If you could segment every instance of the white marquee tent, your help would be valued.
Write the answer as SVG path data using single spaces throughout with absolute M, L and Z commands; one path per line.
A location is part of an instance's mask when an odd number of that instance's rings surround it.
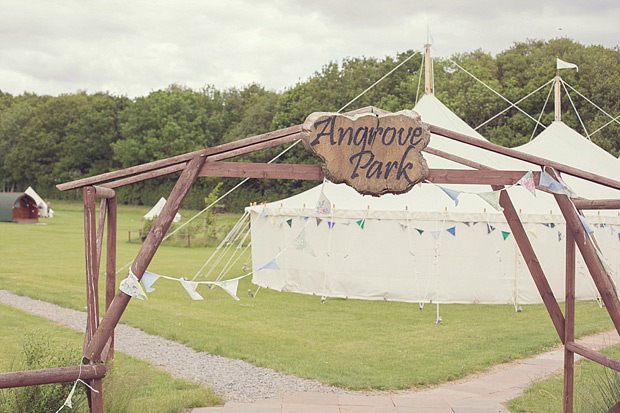
M 53 218 L 54 212 L 52 208 L 48 206 L 47 202 L 44 201 L 36 192 L 33 188 L 29 186 L 26 190 L 25 193 L 30 196 L 35 200 L 38 209 L 39 217 L 44 218 Z
M 158 201 L 151 209 L 149 212 L 142 217 L 147 220 L 152 220 L 160 214 L 165 205 L 166 201 L 165 197 L 161 197 Z M 181 216 L 178 212 L 174 217 L 173 221 L 175 222 L 179 222 L 181 220 Z
M 458 207 L 439 186 L 424 183 L 401 195 L 385 195 L 379 198 L 361 195 L 346 185 L 327 182 L 308 191 L 280 201 L 248 208 L 251 219 L 253 282 L 265 288 L 325 296 L 412 302 L 455 303 L 511 303 L 515 305 L 541 302 L 540 296 L 522 259 L 503 215 L 475 193 L 491 191 L 488 186 L 441 185 L 445 188 L 460 191 Z M 536 196 L 519 186 L 508 189 L 556 297 L 562 299 L 564 295 L 564 238 L 566 231 L 564 221 L 552 196 L 537 190 Z M 532 165 L 433 135 L 429 146 L 496 168 L 510 170 L 537 170 Z M 426 122 L 479 138 L 484 139 L 429 93 L 423 97 L 414 108 Z M 620 219 L 617 214 L 589 216 L 597 231 L 607 235 L 598 240 L 606 256 L 617 268 L 620 261 L 620 244 L 618 238 Z M 577 299 L 597 299 L 597 290 L 586 271 L 578 271 L 576 291 Z M 430 168 L 467 168 L 436 156 L 424 154 Z M 318 215 L 315 206 L 323 193 L 333 205 L 328 215 Z M 603 188 L 597 197 L 590 190 L 583 197 L 607 198 L 609 194 Z

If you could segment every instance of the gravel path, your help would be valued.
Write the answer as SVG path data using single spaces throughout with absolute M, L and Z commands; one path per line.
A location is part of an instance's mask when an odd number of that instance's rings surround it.
M 147 361 L 159 367 L 174 376 L 199 382 L 211 388 L 220 395 L 229 401 L 249 402 L 257 399 L 282 397 L 286 392 L 354 393 L 343 389 L 327 386 L 315 380 L 302 379 L 291 375 L 283 374 L 267 368 L 256 367 L 244 361 L 217 356 L 204 352 L 198 352 L 179 343 L 157 336 L 148 334 L 136 328 L 119 323 L 115 331 L 115 349 L 124 353 Z M 12 294 L 4 290 L 0 290 L 0 303 L 12 306 L 20 310 L 46 318 L 80 331 L 84 331 L 86 315 L 84 312 L 65 308 L 46 302 Z

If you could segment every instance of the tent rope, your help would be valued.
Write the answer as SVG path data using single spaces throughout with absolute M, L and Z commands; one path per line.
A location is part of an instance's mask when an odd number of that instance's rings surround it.
M 588 103 L 592 104 L 595 108 L 599 109 L 600 111 L 611 119 L 611 122 L 615 122 L 619 124 L 620 126 L 620 121 L 618 120 L 620 116 L 616 117 L 614 117 L 604 110 L 599 106 L 592 101 L 569 84 L 563 80 L 562 81 L 563 85 L 564 84 L 574 91 L 580 96 L 585 99 Z
M 574 103 L 563 81 L 561 81 L 561 83 L 564 89 L 575 112 L 580 123 L 586 134 L 587 138 L 591 141 L 590 135 L 589 134 Z

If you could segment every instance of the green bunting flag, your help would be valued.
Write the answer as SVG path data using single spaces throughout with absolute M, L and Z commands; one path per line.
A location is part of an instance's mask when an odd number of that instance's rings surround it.
M 357 225 L 362 229 L 364 229 L 365 221 L 365 219 L 360 220 L 356 221 Z
M 507 231 L 502 231 L 502 236 L 505 241 L 511 233 Z
M 416 230 L 420 235 L 424 233 L 424 230 L 422 229 L 415 228 Z
M 292 227 L 293 220 L 292 219 L 289 219 L 285 222 L 290 226 L 288 227 Z

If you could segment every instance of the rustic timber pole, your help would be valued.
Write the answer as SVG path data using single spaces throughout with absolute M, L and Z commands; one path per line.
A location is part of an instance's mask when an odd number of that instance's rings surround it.
M 95 219 L 95 189 L 91 186 L 83 187 L 84 221 L 85 259 L 86 273 L 86 300 L 87 312 L 86 329 L 84 341 L 84 348 L 89 343 L 95 332 L 98 326 L 99 315 L 98 310 L 98 288 L 97 249 Z
M 431 45 L 427 43 L 424 47 L 425 49 L 425 95 L 433 94 L 432 83 L 432 69 L 430 49 Z
M 116 248 L 117 226 L 117 199 L 115 195 L 114 197 L 108 199 L 108 212 L 107 235 L 106 251 L 105 290 L 105 307 L 107 312 L 114 297 L 116 278 Z M 103 360 L 105 361 L 114 359 L 114 332 L 113 330 L 106 346 L 107 351 Z
M 575 304 L 575 242 L 571 231 L 567 231 L 566 236 L 566 258 L 565 303 L 565 344 L 570 343 L 574 342 L 574 326 Z M 574 362 L 574 353 L 565 345 L 564 350 L 564 371 L 563 394 L 563 413 L 572 413 L 573 409 Z
M 559 75 L 554 78 L 554 121 L 561 122 L 561 79 Z
M 101 256 L 103 240 L 104 227 L 105 219 L 107 211 L 107 199 L 102 198 L 100 203 L 99 216 L 97 227 L 96 237 L 97 259 L 97 273 L 99 273 L 100 268 Z
M 95 364 L 93 365 L 71 366 L 67 367 L 53 368 L 5 373 L 0 374 L 0 389 L 18 387 L 47 384 L 69 382 L 75 381 L 79 378 L 85 380 L 104 378 L 106 371 L 106 367 L 102 364 Z
M 205 156 L 198 156 L 190 161 L 176 183 L 162 211 L 155 221 L 147 237 L 130 268 L 139 280 L 150 263 L 156 251 L 189 190 L 205 161 Z M 118 290 L 100 325 L 84 353 L 84 361 L 97 360 L 119 320 L 131 297 L 119 290 Z
M 566 221 L 567 229 L 571 231 L 577 245 L 608 312 L 617 331 L 620 335 L 620 303 L 614 286 L 601 261 L 589 236 L 586 232 L 576 211 L 568 197 L 565 195 L 553 194 Z

